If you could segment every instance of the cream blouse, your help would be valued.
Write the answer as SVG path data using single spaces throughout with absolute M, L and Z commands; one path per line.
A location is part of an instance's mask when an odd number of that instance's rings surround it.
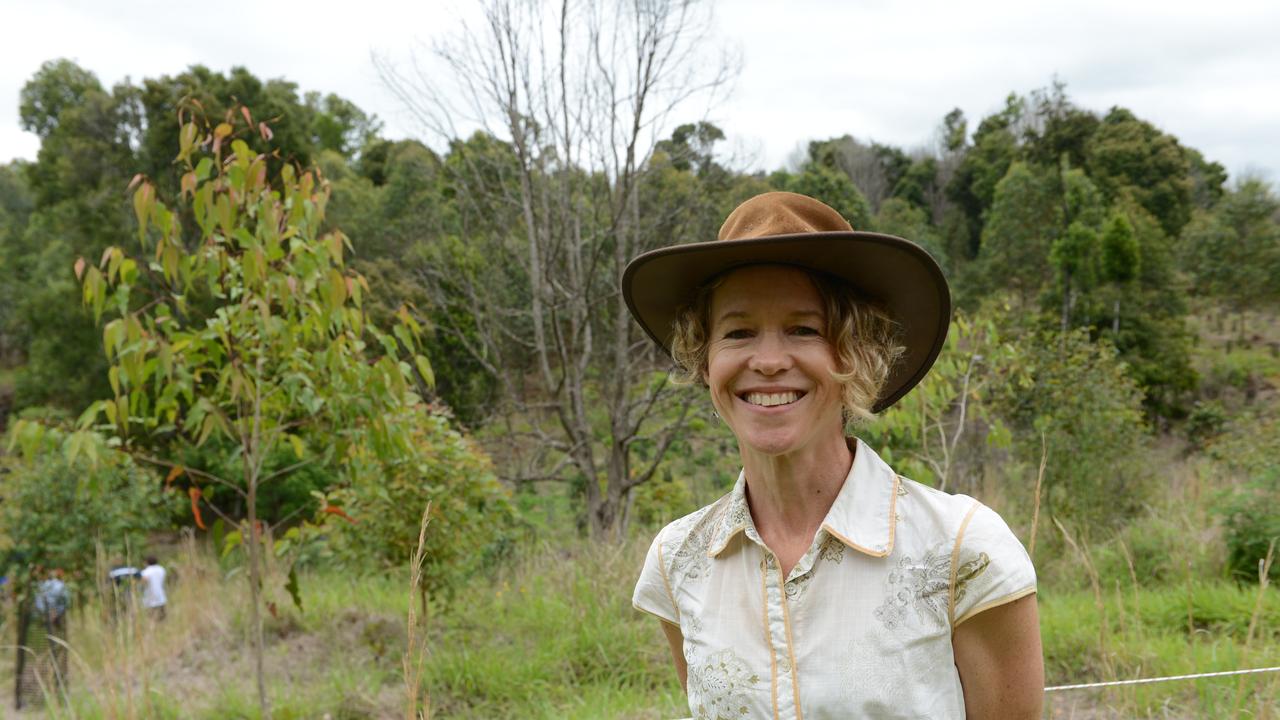
M 978 613 L 1037 591 L 1034 570 L 1026 551 L 1001 518 L 973 498 L 941 492 L 900 477 L 859 439 L 850 472 L 811 546 L 786 578 L 753 526 L 741 473 L 733 490 L 716 502 L 664 527 L 652 544 L 633 596 L 634 607 L 680 627 L 688 670 L 688 707 L 697 720 L 895 718 L 964 718 L 964 700 L 950 642 L 955 627 Z

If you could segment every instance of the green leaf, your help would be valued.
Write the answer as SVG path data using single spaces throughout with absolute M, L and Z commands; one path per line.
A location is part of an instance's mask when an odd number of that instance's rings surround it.
M 136 280 L 138 271 L 136 261 L 126 258 L 121 263 L 119 269 L 119 281 L 125 284 L 132 285 Z
M 398 323 L 393 326 L 393 332 L 396 338 L 398 338 L 403 345 L 405 350 L 411 352 L 416 350 L 416 345 L 409 331 L 403 324 Z
M 293 447 L 294 453 L 299 460 L 303 459 L 305 454 L 305 449 L 302 439 L 296 435 L 288 434 L 286 436 Z
M 415 355 L 415 361 L 416 367 L 424 382 L 431 388 L 435 388 L 435 380 L 432 368 L 427 358 L 422 355 Z
M 231 143 L 232 151 L 236 156 L 237 162 L 243 166 L 247 166 L 254 156 L 246 142 L 240 139 L 236 139 Z
M 182 159 L 189 156 L 197 134 L 197 128 L 194 122 L 189 122 L 182 127 L 180 133 L 180 152 L 177 159 Z
M 327 299 L 330 304 L 331 308 L 336 310 L 342 306 L 346 299 L 346 284 L 342 275 L 335 269 L 330 269 L 328 277 L 327 287 Z
M 154 187 L 149 183 L 145 182 L 134 192 L 133 205 L 138 225 L 138 237 L 140 242 L 145 244 L 147 221 L 151 213 L 151 207 L 154 201 Z
M 283 587 L 289 594 L 296 608 L 301 612 L 303 609 L 297 575 L 295 566 L 291 565 L 289 571 L 287 581 Z
M 221 557 L 225 559 L 230 553 L 242 544 L 243 540 L 243 533 L 239 530 L 233 530 L 226 533 L 223 539 Z
M 208 157 L 204 157 L 198 163 L 195 170 L 195 174 L 198 180 L 202 181 L 206 180 L 209 176 L 213 166 L 212 160 Z

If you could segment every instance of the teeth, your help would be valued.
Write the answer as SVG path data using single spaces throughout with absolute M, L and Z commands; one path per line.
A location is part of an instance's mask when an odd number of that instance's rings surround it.
M 751 404 L 766 407 L 787 404 L 797 401 L 800 397 L 800 393 L 793 391 L 780 393 L 757 393 L 755 392 L 746 394 L 746 401 Z

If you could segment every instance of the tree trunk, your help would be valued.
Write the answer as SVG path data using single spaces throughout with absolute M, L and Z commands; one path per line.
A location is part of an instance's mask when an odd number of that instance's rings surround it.
M 1121 301 L 1117 298 L 1114 304 L 1113 321 L 1113 335 L 1118 335 L 1120 328 L 1120 315 Z
M 264 653 L 264 639 L 261 612 L 261 537 L 258 527 L 256 508 L 257 479 L 253 470 L 254 464 L 246 457 L 246 464 L 249 473 L 247 495 L 247 513 L 249 528 L 248 552 L 250 595 L 250 625 L 257 690 L 262 720 L 270 720 L 271 714 L 265 686 Z
M 1068 271 L 1065 276 L 1062 304 L 1060 327 L 1061 332 L 1066 332 L 1070 325 L 1070 310 L 1071 288 L 1071 275 Z

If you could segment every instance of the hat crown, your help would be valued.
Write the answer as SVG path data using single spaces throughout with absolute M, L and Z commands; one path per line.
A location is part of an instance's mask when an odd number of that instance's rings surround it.
M 718 240 L 738 240 L 780 235 L 822 232 L 852 231 L 851 225 L 834 209 L 811 197 L 789 192 L 776 191 L 761 194 L 749 199 L 738 206 L 727 218 L 719 231 Z

